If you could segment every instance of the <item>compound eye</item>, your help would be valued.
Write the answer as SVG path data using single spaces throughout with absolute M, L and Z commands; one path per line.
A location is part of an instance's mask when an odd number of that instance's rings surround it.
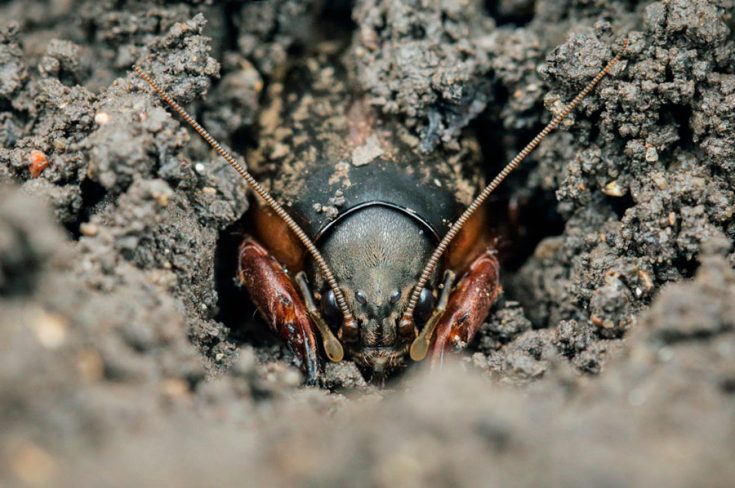
M 401 294 L 399 290 L 394 290 L 391 294 L 389 298 L 389 302 L 391 305 L 395 305 L 399 300 L 401 296 Z
M 335 326 L 339 325 L 342 315 L 336 300 L 334 292 L 330 289 L 323 293 L 322 292 L 321 304 L 320 302 L 321 313 L 323 317 L 330 325 Z
M 424 288 L 421 292 L 416 306 L 414 312 L 414 318 L 418 324 L 424 324 L 430 317 L 434 307 L 434 300 L 432 292 L 430 288 Z

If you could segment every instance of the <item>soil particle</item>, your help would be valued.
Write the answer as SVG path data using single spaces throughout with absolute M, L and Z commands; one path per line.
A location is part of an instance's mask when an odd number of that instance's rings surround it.
M 525 331 L 531 328 L 531 323 L 524 315 L 523 310 L 519 303 L 507 301 L 499 306 L 479 333 L 478 349 L 487 351 L 496 349 L 509 342 Z
M 382 155 L 383 151 L 376 136 L 371 136 L 365 143 L 365 144 L 354 149 L 352 155 L 352 164 L 357 167 L 367 165 L 376 158 Z

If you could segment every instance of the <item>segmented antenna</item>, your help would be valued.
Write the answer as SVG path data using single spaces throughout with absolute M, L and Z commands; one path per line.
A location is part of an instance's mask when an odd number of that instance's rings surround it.
M 428 261 L 411 293 L 407 307 L 401 318 L 401 328 L 413 326 L 413 314 L 421 293 L 437 266 L 442 256 L 446 251 L 452 241 L 470 218 L 483 204 L 493 192 L 521 163 L 540 143 L 540 142 L 562 122 L 611 70 L 621 58 L 627 48 L 628 41 L 626 38 L 619 53 L 612 59 L 608 63 L 562 111 L 558 114 L 521 150 L 481 192 L 455 222 L 451 226 L 449 230 L 440 242 Z
M 286 224 L 297 237 L 315 261 L 323 277 L 333 292 L 344 319 L 343 328 L 350 330 L 355 330 L 356 326 L 351 312 L 334 276 L 326 262 L 314 244 L 302 229 L 285 210 L 230 153 L 219 144 L 207 131 L 161 88 L 154 82 L 150 76 L 137 66 L 133 66 L 133 70 L 150 86 L 152 90 L 198 133 L 246 182 L 254 192 L 268 204 L 271 208 Z

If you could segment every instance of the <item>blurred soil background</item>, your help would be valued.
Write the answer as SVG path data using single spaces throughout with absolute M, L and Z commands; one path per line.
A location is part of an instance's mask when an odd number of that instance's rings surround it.
M 207 2 L 8 0 L 0 2 L 0 483 L 4 486 L 214 486 L 218 485 L 487 486 L 732 486 L 735 481 L 735 221 L 735 5 L 732 0 L 664 0 L 660 1 L 406 0 Z M 137 61 L 228 146 L 263 164 L 278 162 L 278 151 L 264 150 L 258 143 L 278 127 L 269 126 L 268 99 L 293 61 L 340 53 L 354 86 L 384 116 L 398 119 L 415 134 L 417 153 L 439 147 L 460 151 L 465 141 L 479 141 L 487 174 L 492 176 L 618 51 L 625 36 L 631 41 L 624 61 L 501 189 L 492 203 L 504 261 L 504 293 L 471 349 L 439 372 L 413 367 L 383 387 L 366 382 L 352 363 L 327 364 L 318 388 L 306 388 L 288 350 L 271 337 L 234 281 L 234 250 L 249 201 L 236 175 L 144 89 L 129 69 Z

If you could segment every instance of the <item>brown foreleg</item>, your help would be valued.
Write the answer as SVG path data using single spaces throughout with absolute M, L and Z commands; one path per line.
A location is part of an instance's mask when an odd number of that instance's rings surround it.
M 318 360 L 316 335 L 305 305 L 291 279 L 276 259 L 260 244 L 248 236 L 240 246 L 238 276 L 241 283 L 248 291 L 255 305 L 270 327 L 293 351 L 308 382 L 312 383 L 316 380 L 319 365 Z
M 499 282 L 499 264 L 494 249 L 487 249 L 472 261 L 449 298 L 446 309 L 437 325 L 435 339 L 431 349 L 431 365 L 435 366 L 443 361 L 445 351 L 449 349 L 460 350 L 467 346 L 471 341 L 487 316 L 492 305 L 502 289 Z

